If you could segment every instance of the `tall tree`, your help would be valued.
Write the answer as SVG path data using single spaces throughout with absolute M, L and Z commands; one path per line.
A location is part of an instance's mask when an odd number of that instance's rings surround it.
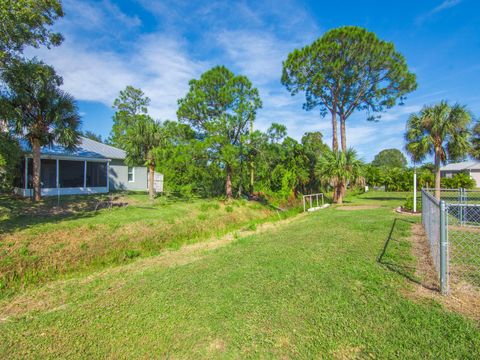
M 326 152 L 330 150 L 328 146 L 323 142 L 323 134 L 318 131 L 314 132 L 309 132 L 305 133 L 302 137 L 301 142 L 304 148 L 304 151 L 308 159 L 309 179 L 306 190 L 311 193 L 320 191 L 321 185 L 315 173 L 318 162 L 322 155 Z
M 371 164 L 378 167 L 397 168 L 405 168 L 407 165 L 407 160 L 404 155 L 400 150 L 396 149 L 384 149 L 377 154 L 374 158 Z
M 179 107 L 177 114 L 180 121 L 187 122 L 203 136 L 209 145 L 209 155 L 212 161 L 220 162 L 225 171 L 225 191 L 227 198 L 233 197 L 232 180 L 234 168 L 238 166 L 241 155 L 241 143 L 248 133 L 248 126 L 254 121 L 257 109 L 261 107 L 261 101 L 257 90 L 245 76 L 235 75 L 224 66 L 216 66 L 201 75 L 200 79 L 189 81 L 190 89 L 186 96 L 178 101 Z
M 319 162 L 317 168 L 317 173 L 321 180 L 332 185 L 334 190 L 333 197 L 335 203 L 342 204 L 346 186 L 348 182 L 357 182 L 363 180 L 363 162 L 358 159 L 355 149 L 350 148 L 346 152 L 340 151 L 334 151 L 330 150 L 324 153 Z
M 406 149 L 415 162 L 420 162 L 428 155 L 434 155 L 435 173 L 435 192 L 437 199 L 440 199 L 440 189 L 441 185 L 440 166 L 448 160 L 456 160 L 465 157 L 471 149 L 470 136 L 471 134 L 469 129 L 472 119 L 471 115 L 464 106 L 457 104 L 450 106 L 445 100 L 434 106 L 425 106 L 419 113 L 410 115 L 407 124 L 407 130 L 405 135 L 406 143 Z
M 155 197 L 154 176 L 156 164 L 155 149 L 161 145 L 163 140 L 163 131 L 162 126 L 147 115 L 140 115 L 135 118 L 135 120 L 126 130 L 124 138 L 124 146 L 126 153 L 126 163 L 130 166 L 144 165 L 148 167 L 149 185 L 149 195 L 152 200 Z
M 56 74 L 53 68 L 35 59 L 27 61 L 14 60 L 1 74 L 1 79 L 8 87 L 2 91 L 0 109 L 2 117 L 6 119 L 16 134 L 26 139 L 32 148 L 33 158 L 33 176 L 34 198 L 38 202 L 41 198 L 40 167 L 40 151 L 42 146 L 50 145 L 56 142 L 71 150 L 79 143 L 79 132 L 80 118 L 75 101 L 71 95 L 63 91 L 59 87 L 62 83 L 61 77 Z
M 51 31 L 50 28 L 58 18 L 63 17 L 63 12 L 60 0 L 0 0 L 0 66 L 6 59 L 21 53 L 26 46 L 38 47 L 43 44 L 48 47 L 53 46 L 57 46 L 64 40 L 61 34 Z
M 304 108 L 309 111 L 319 106 L 322 118 L 329 112 L 331 116 L 332 128 L 332 147 L 333 151 L 338 151 L 337 115 L 340 121 L 341 145 L 342 151 L 347 151 L 346 128 L 346 121 L 355 110 L 363 110 L 371 114 L 370 119 L 374 120 L 379 118 L 375 114 L 394 106 L 397 101 L 416 88 L 416 76 L 409 71 L 404 57 L 397 51 L 392 43 L 381 40 L 373 33 L 359 27 L 351 26 L 346 26 L 329 31 L 310 45 L 289 54 L 287 59 L 283 64 L 282 82 L 293 95 L 301 91 L 305 92 L 306 96 Z
M 136 120 L 141 118 L 148 113 L 148 107 L 150 104 L 150 100 L 141 89 L 138 89 L 128 85 L 124 90 L 120 91 L 119 97 L 114 101 L 113 108 L 115 109 L 115 113 L 113 117 L 113 124 L 111 133 L 108 142 L 115 146 L 124 149 L 125 136 L 128 128 L 137 121 Z

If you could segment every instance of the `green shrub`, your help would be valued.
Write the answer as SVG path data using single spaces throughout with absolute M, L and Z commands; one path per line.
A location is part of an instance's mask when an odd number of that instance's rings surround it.
M 475 188 L 476 183 L 475 182 L 470 176 L 469 174 L 463 172 L 455 174 L 452 178 L 442 178 L 441 181 L 441 187 L 444 188 L 456 189 L 460 188 L 471 189 Z
M 403 209 L 410 211 L 413 211 L 414 207 L 414 204 L 413 195 L 408 195 L 410 196 L 407 196 L 406 200 L 403 206 Z M 422 208 L 421 197 L 417 196 L 417 212 L 421 212 Z
M 234 211 L 233 207 L 229 205 L 225 207 L 226 212 L 230 213 Z

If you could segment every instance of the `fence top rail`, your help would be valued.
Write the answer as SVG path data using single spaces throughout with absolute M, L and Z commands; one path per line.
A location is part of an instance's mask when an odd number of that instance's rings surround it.
M 307 197 L 315 196 L 320 195 L 324 196 L 323 195 L 325 194 L 321 193 L 317 193 L 313 194 L 303 195 L 304 198 Z
M 429 198 L 432 201 L 436 204 L 438 205 L 440 204 L 440 200 L 435 197 L 435 196 L 428 191 L 432 189 L 427 189 L 423 188 L 422 190 L 422 194 L 423 194 Z

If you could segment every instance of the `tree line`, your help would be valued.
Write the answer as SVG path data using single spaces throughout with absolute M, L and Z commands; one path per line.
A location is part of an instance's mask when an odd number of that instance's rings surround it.
M 406 161 L 380 174 L 375 162 L 368 167 L 359 159 L 355 150 L 347 146 L 347 121 L 357 111 L 368 113 L 368 121 L 379 122 L 383 111 L 406 102 L 406 95 L 417 88 L 416 77 L 408 68 L 406 60 L 392 43 L 378 38 L 375 33 L 356 26 L 344 26 L 327 32 L 311 44 L 291 52 L 283 63 L 281 82 L 292 95 L 303 94 L 305 111 L 317 110 L 321 119 L 329 115 L 332 132 L 331 148 L 323 142 L 323 134 L 316 132 L 305 133 L 300 142 L 290 137 L 283 125 L 273 123 L 267 131 L 256 130 L 255 120 L 262 103 L 259 92 L 246 76 L 234 73 L 224 66 L 216 66 L 190 81 L 188 93 L 178 101 L 177 120 L 158 121 L 149 115 L 150 100 L 141 90 L 128 85 L 113 103 L 115 111 L 111 135 L 106 141 L 125 150 L 127 164 L 148 166 L 150 179 L 150 195 L 154 197 L 153 178 L 155 170 L 165 173 L 166 188 L 179 194 L 208 196 L 223 195 L 229 198 L 246 194 L 253 196 L 267 196 L 287 201 L 298 194 L 325 190 L 332 191 L 333 202 L 342 203 L 348 187 L 384 182 L 390 190 L 402 182 L 393 169 L 403 169 Z M 76 103 L 72 96 L 61 89 L 63 79 L 52 67 L 35 58 L 27 60 L 22 53 L 26 46 L 60 46 L 64 36 L 51 30 L 51 25 L 64 14 L 59 0 L 4 0 L 0 6 L 1 27 L 0 36 L 0 119 L 7 132 L 1 134 L 0 163 L 2 179 L 9 182 L 10 169 L 15 169 L 15 139 L 22 138 L 31 146 L 33 157 L 33 187 L 35 200 L 40 200 L 40 148 L 56 142 L 70 149 L 77 147 L 81 134 L 101 141 L 91 132 L 81 133 L 81 122 Z M 434 156 L 435 187 L 440 187 L 440 164 L 449 161 L 480 154 L 480 125 L 473 125 L 473 118 L 465 106 L 442 103 L 427 107 L 409 117 L 405 136 L 407 153 L 415 163 L 423 162 L 429 154 Z M 396 159 L 394 154 L 378 156 Z

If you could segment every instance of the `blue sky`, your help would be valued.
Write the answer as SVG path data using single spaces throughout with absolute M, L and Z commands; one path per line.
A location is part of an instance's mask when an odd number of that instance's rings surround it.
M 409 95 L 404 106 L 398 106 L 384 113 L 379 123 L 368 123 L 364 113 L 355 113 L 347 122 L 347 140 L 367 162 L 382 149 L 394 147 L 402 149 L 405 124 L 409 114 L 442 99 L 467 105 L 476 117 L 480 115 L 480 2 L 476 0 L 386 1 L 242 1 L 78 0 L 63 0 L 66 16 L 54 26 L 65 35 L 66 40 L 60 48 L 36 50 L 30 53 L 53 65 L 64 78 L 64 88 L 77 98 L 83 121 L 83 128 L 108 137 L 111 128 L 113 112 L 111 106 L 119 91 L 129 84 L 142 88 L 152 100 L 150 112 L 157 120 L 175 119 L 177 99 L 183 97 L 188 89 L 188 81 L 215 65 L 223 64 L 236 73 L 246 74 L 260 91 L 264 106 L 258 113 L 256 127 L 265 131 L 272 122 L 285 123 L 291 136 L 299 140 L 304 132 L 321 130 L 330 145 L 331 134 L 329 118 L 320 118 L 318 110 L 307 112 L 302 109 L 303 95 L 292 97 L 280 83 L 282 62 L 293 49 L 307 45 L 330 29 L 345 25 L 358 25 L 373 31 L 382 39 L 392 41 L 407 60 L 409 67 L 417 76 L 418 90 Z

